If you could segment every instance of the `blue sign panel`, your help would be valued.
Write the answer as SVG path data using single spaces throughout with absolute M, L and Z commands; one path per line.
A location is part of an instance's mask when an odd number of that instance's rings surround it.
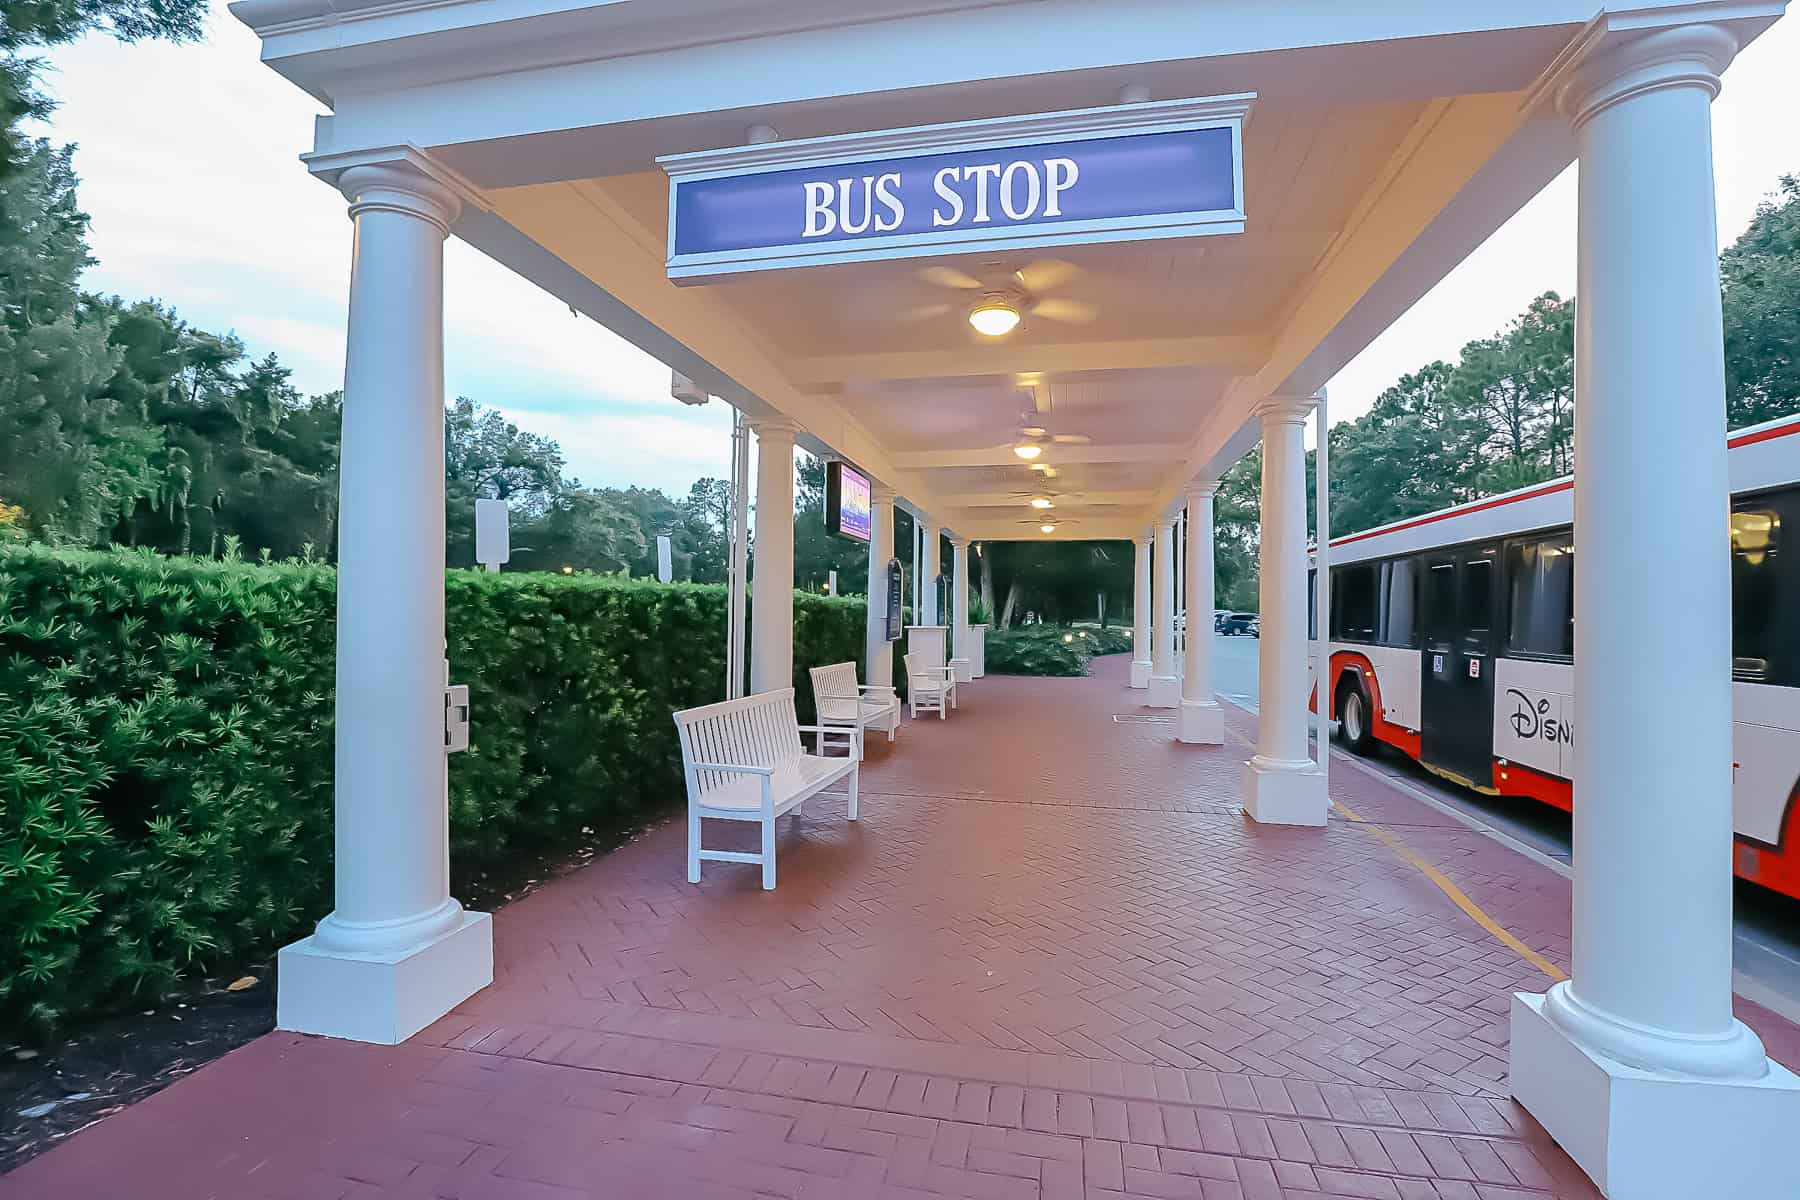
M 669 274 L 678 280 L 742 271 L 968 251 L 1242 231 L 1241 121 L 1249 96 L 1031 117 L 717 151 L 663 160 L 671 176 Z M 1024 135 L 1012 142 L 1000 136 L 1011 126 Z M 894 147 L 900 152 L 855 154 Z

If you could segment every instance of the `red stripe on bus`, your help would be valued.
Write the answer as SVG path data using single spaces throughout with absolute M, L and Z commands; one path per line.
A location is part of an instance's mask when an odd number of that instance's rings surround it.
M 1452 518 L 1488 510 L 1513 503 L 1537 498 L 1572 488 L 1572 480 L 1563 480 L 1521 494 L 1489 500 L 1387 526 L 1334 540 L 1332 546 L 1346 545 L 1369 538 L 1399 532 Z
M 1351 535 L 1332 541 L 1331 546 L 1343 546 L 1373 537 L 1404 531 L 1451 518 L 1475 513 L 1552 494 L 1572 488 L 1573 481 L 1565 479 L 1520 494 L 1492 499 Z M 1728 448 L 1735 448 L 1800 433 L 1800 419 L 1787 424 L 1736 436 L 1728 439 Z
M 1793 434 L 1800 433 L 1800 419 L 1785 425 L 1741 435 L 1728 439 L 1728 448 L 1735 448 Z

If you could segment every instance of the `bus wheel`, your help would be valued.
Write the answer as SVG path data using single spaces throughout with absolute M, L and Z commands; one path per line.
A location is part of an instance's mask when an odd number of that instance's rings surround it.
M 1366 756 L 1375 753 L 1375 740 L 1372 730 L 1370 701 L 1361 683 L 1352 676 L 1340 687 L 1337 707 L 1340 739 L 1355 753 Z

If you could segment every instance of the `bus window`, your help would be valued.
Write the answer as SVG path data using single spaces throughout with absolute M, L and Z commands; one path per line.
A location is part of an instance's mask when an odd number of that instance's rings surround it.
M 1508 547 L 1508 572 L 1510 580 L 1510 611 L 1507 650 L 1522 654 L 1569 657 L 1573 655 L 1573 615 L 1572 611 L 1573 547 L 1571 535 L 1566 532 L 1530 541 L 1515 543 Z
M 1377 602 L 1377 565 L 1370 562 L 1339 568 L 1334 574 L 1334 590 L 1331 612 L 1334 639 L 1355 642 L 1370 642 L 1374 640 Z
M 1457 626 L 1456 605 L 1456 567 L 1454 561 L 1446 558 L 1430 562 L 1427 566 L 1423 623 L 1428 641 L 1435 644 L 1447 642 L 1453 635 Z
M 1307 592 L 1308 602 L 1308 640 L 1316 640 L 1318 635 L 1317 603 L 1318 599 L 1317 580 L 1317 568 L 1311 568 L 1308 572 Z M 1331 582 L 1334 589 L 1336 584 L 1335 573 Z
M 1417 645 L 1415 619 L 1418 591 L 1418 559 L 1405 558 L 1392 561 L 1386 574 L 1386 599 L 1382 640 L 1385 645 L 1411 648 Z
M 1733 677 L 1748 682 L 1770 682 L 1771 662 L 1775 657 L 1777 583 L 1781 566 L 1781 514 L 1771 507 L 1732 512 L 1730 516 L 1732 596 Z
M 1463 580 L 1461 618 L 1464 632 L 1471 636 L 1485 634 L 1492 628 L 1492 603 L 1493 559 L 1488 557 L 1470 557 L 1463 565 Z

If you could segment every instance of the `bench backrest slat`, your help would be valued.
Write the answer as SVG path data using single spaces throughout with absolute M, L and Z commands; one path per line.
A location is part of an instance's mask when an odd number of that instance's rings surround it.
M 803 754 L 792 687 L 691 709 L 675 713 L 689 788 L 698 796 L 718 788 L 756 778 L 738 773 L 696 769 L 693 764 L 704 762 L 742 766 L 777 767 Z
M 811 668 L 810 674 L 816 698 L 856 698 L 858 694 L 856 667 L 852 661 Z

